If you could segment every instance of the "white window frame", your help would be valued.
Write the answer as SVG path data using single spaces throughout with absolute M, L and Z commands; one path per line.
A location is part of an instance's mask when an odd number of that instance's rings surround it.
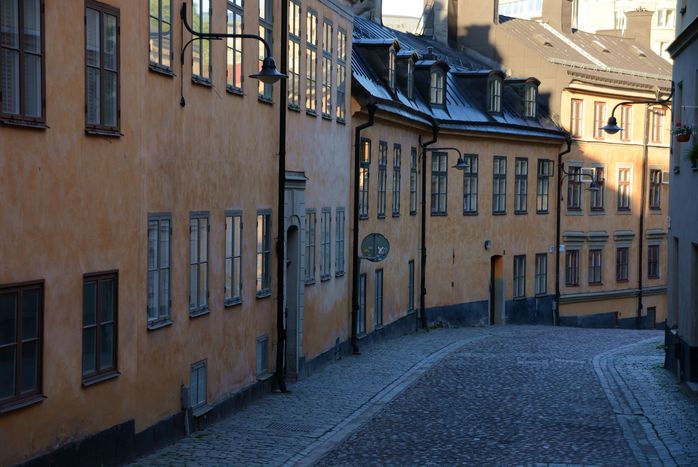
M 172 219 L 169 213 L 149 214 L 148 219 L 148 289 L 147 307 L 148 327 L 154 327 L 162 323 L 169 322 L 171 318 L 171 259 Z M 165 249 L 167 256 L 167 261 L 165 265 L 162 264 L 162 254 L 161 243 L 163 243 L 163 234 L 165 235 L 166 243 Z M 166 293 L 162 291 L 163 281 L 166 286 Z M 152 288 L 154 297 L 151 301 L 150 292 Z M 151 249 L 151 242 L 155 243 L 155 248 Z
M 320 222 L 321 226 L 321 281 L 328 281 L 331 277 L 331 227 L 332 209 L 328 207 L 321 208 L 321 218 Z
M 225 211 L 226 218 L 225 223 L 225 269 L 224 302 L 225 306 L 231 306 L 242 302 L 242 292 L 243 288 L 242 273 L 242 252 L 243 246 L 242 242 L 243 222 L 242 211 L 237 210 Z
M 189 223 L 189 309 L 190 317 L 208 313 L 209 285 L 209 243 L 210 221 L 208 212 L 194 212 L 190 214 Z M 195 283 L 191 280 L 196 277 Z M 201 238 L 206 238 L 203 242 Z

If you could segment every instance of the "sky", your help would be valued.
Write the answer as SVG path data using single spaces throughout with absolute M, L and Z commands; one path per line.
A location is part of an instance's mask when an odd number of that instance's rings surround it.
M 383 14 L 388 15 L 403 15 L 408 16 L 421 17 L 424 3 L 423 0 L 383 0 Z

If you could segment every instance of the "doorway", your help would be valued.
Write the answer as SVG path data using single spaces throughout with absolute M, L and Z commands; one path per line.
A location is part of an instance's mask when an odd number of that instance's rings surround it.
M 299 307 L 300 265 L 299 230 L 297 226 L 293 225 L 287 230 L 287 250 L 286 273 L 286 309 L 285 307 L 286 328 L 285 363 L 286 375 L 289 380 L 296 380 L 298 376 L 299 334 L 299 328 L 298 324 L 299 320 Z
M 499 255 L 495 255 L 491 257 L 490 271 L 489 325 L 504 324 L 504 310 L 505 306 L 504 287 L 503 257 Z

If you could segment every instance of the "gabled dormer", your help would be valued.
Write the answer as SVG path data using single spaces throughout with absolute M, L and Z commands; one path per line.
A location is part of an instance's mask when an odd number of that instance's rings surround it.
M 489 73 L 487 81 L 487 90 L 486 94 L 487 98 L 487 111 L 491 114 L 500 114 L 502 111 L 502 93 L 504 80 L 505 76 L 504 73 L 498 70 L 494 70 Z
M 360 55 L 364 61 L 381 81 L 387 87 L 394 93 L 397 85 L 397 56 L 400 50 L 400 42 L 396 39 L 365 39 L 363 40 L 354 40 L 353 47 Z
M 415 63 L 415 85 L 423 95 L 428 97 L 429 103 L 432 107 L 445 107 L 447 103 L 447 77 L 449 70 L 448 64 L 434 55 L 430 47 L 428 53 Z
M 414 88 L 414 83 L 415 63 L 419 60 L 419 56 L 416 52 L 403 50 L 397 54 L 397 72 L 396 85 L 404 94 L 408 99 L 413 100 L 415 95 Z
M 530 77 L 525 81 L 524 88 L 523 102 L 524 118 L 537 118 L 538 108 L 537 110 L 538 88 L 540 84 L 540 81 L 534 77 Z

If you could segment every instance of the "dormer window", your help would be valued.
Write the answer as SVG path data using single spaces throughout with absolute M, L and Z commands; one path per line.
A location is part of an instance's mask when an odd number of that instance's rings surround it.
M 414 99 L 414 61 L 411 57 L 408 61 L 407 82 L 407 95 L 409 99 Z
M 536 104 L 538 91 L 536 82 L 526 82 L 524 90 L 524 116 L 527 118 L 535 118 L 537 114 L 537 108 Z
M 488 111 L 492 113 L 497 113 L 501 112 L 501 102 L 502 82 L 502 78 L 496 75 L 490 77 L 488 84 Z
M 444 72 L 440 69 L 434 69 L 431 71 L 430 90 L 430 101 L 432 105 L 444 105 L 444 89 L 445 91 Z
M 393 92 L 395 90 L 396 82 L 396 51 L 393 45 L 392 47 L 391 45 L 389 53 L 388 73 L 389 83 L 390 88 Z

